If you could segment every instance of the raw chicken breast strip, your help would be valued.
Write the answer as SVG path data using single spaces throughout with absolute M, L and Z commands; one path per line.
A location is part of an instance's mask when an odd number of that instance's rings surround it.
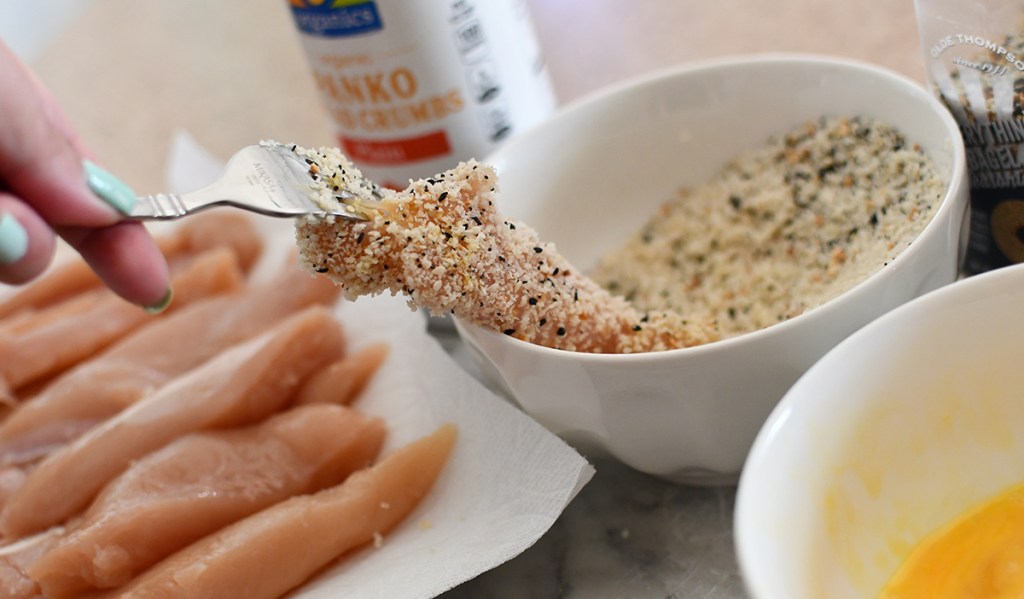
M 205 429 L 243 425 L 257 421 L 277 411 L 292 396 L 305 378 L 342 355 L 343 340 L 339 324 L 325 307 L 312 307 L 280 323 L 263 335 L 228 350 L 209 362 L 175 379 L 43 460 L 27 477 L 22 486 L 11 495 L 0 514 L 0 533 L 9 538 L 18 538 L 63 522 L 86 507 L 100 489 L 136 460 L 184 434 Z
M 220 528 L 292 496 L 309 493 L 338 484 L 354 471 L 367 467 L 379 453 L 386 432 L 382 421 L 339 405 L 323 404 L 299 407 L 247 428 L 188 435 L 143 458 L 105 488 L 83 517 L 59 543 L 26 569 L 30 577 L 38 582 L 45 597 L 65 599 L 98 589 L 113 588 L 127 583 L 139 572 L 187 545 Z
M 436 431 L 392 453 L 370 468 L 353 474 L 342 484 L 315 494 L 293 498 L 257 513 L 195 543 L 152 567 L 127 586 L 110 593 L 109 597 L 138 598 L 187 597 L 191 599 L 242 597 L 249 599 L 275 598 L 298 586 L 345 552 L 380 538 L 405 518 L 429 491 L 447 460 L 457 437 L 454 425 L 444 425 Z
M 21 326 L 0 328 L 0 376 L 13 392 L 44 377 L 53 376 L 102 350 L 128 333 L 159 318 L 127 302 L 105 289 L 98 289 L 69 300 L 75 308 L 74 315 L 67 314 L 67 306 L 60 304 L 49 309 L 59 313 L 57 318 L 44 315 L 31 330 L 25 331 Z M 241 288 L 244 280 L 235 253 L 224 247 L 202 253 L 172 276 L 175 297 L 168 308 L 169 312 L 208 296 L 235 291 Z
M 60 527 L 55 527 L 44 532 L 0 548 L 0 596 L 4 599 L 36 599 L 42 596 L 39 586 L 27 573 L 27 568 L 46 552 L 55 547 L 64 533 L 64 529 Z
M 213 211 L 185 220 L 172 231 L 157 238 L 158 247 L 168 260 L 175 260 L 188 255 L 196 255 L 213 248 L 226 246 L 234 250 L 244 271 L 248 271 L 262 251 L 262 240 L 250 220 L 235 212 L 226 211 L 220 212 Z M 0 319 L 25 310 L 38 310 L 61 302 L 77 294 L 100 285 L 100 280 L 84 261 L 76 257 L 56 266 L 42 277 L 31 284 L 18 288 L 0 303 Z
M 344 405 L 352 403 L 365 387 L 388 355 L 389 347 L 384 343 L 375 343 L 345 356 L 312 376 L 301 388 L 295 400 L 295 404 L 334 403 Z
M 0 425 L 0 465 L 21 464 L 37 460 L 56 448 L 72 440 L 96 424 L 114 415 L 150 391 L 216 355 L 228 347 L 262 332 L 292 313 L 313 304 L 330 305 L 336 300 L 339 291 L 331 282 L 312 277 L 298 266 L 294 258 L 285 262 L 272 280 L 251 284 L 237 293 L 206 299 L 156 321 L 127 336 L 98 356 L 66 372 L 30 401 L 22 402 Z

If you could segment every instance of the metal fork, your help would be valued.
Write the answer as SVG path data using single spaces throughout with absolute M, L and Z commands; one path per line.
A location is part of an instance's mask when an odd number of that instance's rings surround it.
M 334 194 L 339 201 L 339 208 L 327 211 L 312 199 L 310 165 L 289 147 L 282 144 L 266 143 L 245 147 L 231 157 L 221 179 L 207 187 L 195 191 L 179 194 L 158 194 L 139 197 L 129 218 L 141 220 L 155 220 L 176 219 L 206 208 L 217 206 L 231 206 L 275 217 L 296 217 L 306 215 L 333 216 L 349 220 L 365 220 L 346 202 L 357 198 L 356 194 L 343 190 Z

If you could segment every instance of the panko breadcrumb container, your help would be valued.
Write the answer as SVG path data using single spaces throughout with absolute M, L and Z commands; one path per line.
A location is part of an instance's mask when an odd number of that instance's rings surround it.
M 971 216 L 963 272 L 973 274 L 1024 261 L 1024 99 L 1024 12 L 1020 0 L 988 0 L 973 2 L 957 0 L 915 0 L 929 83 L 957 120 L 966 146 L 971 188 Z
M 393 188 L 402 189 L 411 180 L 441 172 L 460 160 L 487 155 L 512 135 L 544 119 L 555 109 L 556 101 L 524 0 L 290 0 L 292 14 L 321 96 L 331 118 L 339 146 L 369 179 Z

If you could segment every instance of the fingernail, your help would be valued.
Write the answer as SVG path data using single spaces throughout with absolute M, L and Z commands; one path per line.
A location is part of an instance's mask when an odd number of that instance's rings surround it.
M 154 304 L 143 307 L 145 311 L 151 314 L 158 314 L 166 310 L 173 300 L 173 289 L 168 289 L 168 290 L 161 300 Z
M 28 236 L 26 231 L 22 225 L 11 215 L 7 213 L 0 215 L 0 264 L 12 264 L 23 258 L 27 252 L 28 248 Z
M 87 184 L 94 194 L 124 215 L 130 215 L 137 200 L 134 191 L 127 185 L 107 171 L 88 160 L 84 160 L 83 165 L 86 175 Z

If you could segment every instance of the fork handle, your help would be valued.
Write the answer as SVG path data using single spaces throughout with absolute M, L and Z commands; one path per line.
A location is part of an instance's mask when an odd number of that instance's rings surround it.
M 190 209 L 179 194 L 157 194 L 138 197 L 129 218 L 140 220 L 155 220 L 174 219 L 187 215 Z
M 162 193 L 139 197 L 132 211 L 130 218 L 138 220 L 163 220 L 176 219 L 201 209 L 218 205 L 238 205 L 229 199 L 236 190 L 225 184 L 221 181 L 200 189 L 180 194 L 172 194 Z

